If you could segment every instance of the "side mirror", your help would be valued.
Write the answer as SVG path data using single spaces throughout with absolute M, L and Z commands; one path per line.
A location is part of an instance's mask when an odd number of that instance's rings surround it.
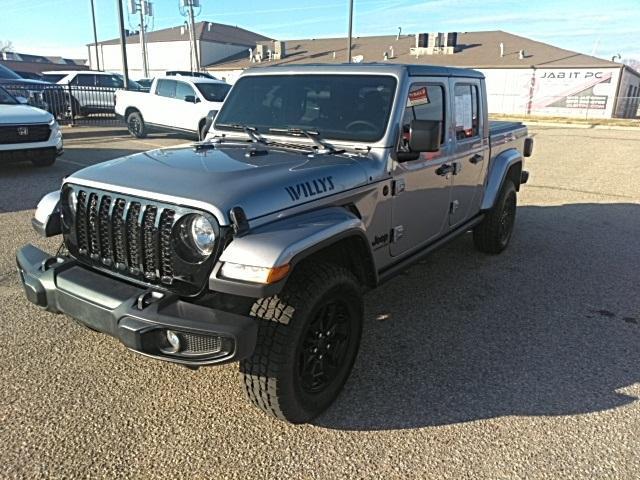
M 22 96 L 15 96 L 16 99 L 19 103 L 24 105 L 29 103 L 29 101 L 26 97 Z
M 191 103 L 197 103 L 197 97 L 193 95 L 186 95 L 184 98 L 185 101 Z
M 413 119 L 410 124 L 409 141 L 409 145 L 411 152 L 436 152 L 440 150 L 441 128 L 441 122 L 430 120 L 419 120 Z

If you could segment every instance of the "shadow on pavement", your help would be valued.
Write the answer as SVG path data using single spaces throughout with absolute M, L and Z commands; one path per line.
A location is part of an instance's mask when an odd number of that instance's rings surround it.
M 60 188 L 63 178 L 84 167 L 112 159 L 150 149 L 142 144 L 139 150 L 127 149 L 81 148 L 70 149 L 57 159 L 56 163 L 52 166 L 39 168 L 33 166 L 30 161 L 5 163 L 0 170 L 0 213 L 3 213 L 33 209 L 44 195 Z
M 640 282 L 640 204 L 573 204 L 547 207 L 524 206 L 519 208 L 516 234 L 509 249 L 500 256 L 489 256 L 474 252 L 471 235 L 464 236 L 366 297 L 366 322 L 360 351 L 353 373 L 337 402 L 314 423 L 333 429 L 360 430 L 405 429 L 450 424 L 510 415 L 567 415 L 603 411 L 631 403 L 638 399 L 617 391 L 640 381 L 640 300 L 637 293 Z

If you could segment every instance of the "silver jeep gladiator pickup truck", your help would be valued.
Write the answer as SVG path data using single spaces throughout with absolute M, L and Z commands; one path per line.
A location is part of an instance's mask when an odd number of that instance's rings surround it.
M 46 195 L 39 204 L 32 225 L 42 236 L 62 235 L 63 245 L 55 256 L 27 244 L 17 254 L 18 269 L 28 299 L 48 311 L 67 314 L 89 328 L 112 335 L 134 352 L 194 368 L 239 360 L 242 385 L 250 401 L 269 414 L 293 423 L 307 422 L 327 408 L 338 395 L 353 366 L 363 326 L 363 294 L 457 236 L 470 231 L 479 251 L 498 254 L 508 245 L 514 226 L 517 193 L 527 178 L 522 159 L 531 154 L 533 143 L 522 124 L 488 122 L 484 77 L 478 71 L 427 66 L 363 64 L 258 68 L 246 72 L 237 80 L 204 142 L 132 155 L 85 168 L 64 179 L 61 190 Z

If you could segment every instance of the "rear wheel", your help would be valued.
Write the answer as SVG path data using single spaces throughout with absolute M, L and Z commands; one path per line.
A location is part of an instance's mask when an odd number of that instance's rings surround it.
M 134 111 L 127 116 L 127 128 L 131 135 L 137 138 L 145 138 L 147 134 L 145 124 L 142 116 L 139 111 Z
M 258 341 L 253 355 L 239 364 L 242 382 L 247 397 L 254 405 L 274 417 L 294 423 L 308 422 L 329 407 L 337 397 L 350 373 L 358 351 L 362 327 L 363 308 L 362 297 L 357 280 L 350 272 L 340 267 L 324 263 L 309 263 L 296 270 L 280 295 L 258 300 L 254 305 L 251 314 L 259 320 Z
M 516 216 L 517 204 L 517 197 L 515 185 L 510 179 L 506 179 L 495 206 L 486 215 L 482 222 L 473 229 L 473 237 L 476 248 L 482 252 L 496 254 L 500 253 L 507 247 L 512 236 Z

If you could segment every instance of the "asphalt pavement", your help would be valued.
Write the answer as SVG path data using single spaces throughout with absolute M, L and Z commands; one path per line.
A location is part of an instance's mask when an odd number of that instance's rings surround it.
M 196 371 L 136 356 L 112 339 L 85 329 L 66 316 L 47 314 L 25 300 L 15 272 L 15 250 L 28 241 L 55 251 L 58 241 L 39 239 L 29 224 L 39 197 L 58 188 L 63 177 L 84 166 L 142 150 L 191 142 L 178 136 L 156 135 L 141 141 L 129 138 L 122 130 L 66 129 L 66 152 L 52 168 L 36 169 L 27 164 L 0 165 L 0 465 L 2 478 L 362 478 L 541 479 L 545 478 L 638 479 L 640 462 L 640 131 L 626 131 L 535 127 L 535 154 L 527 163 L 531 181 L 520 192 L 516 233 L 508 250 L 499 257 L 477 253 L 467 234 L 366 296 L 365 329 L 355 369 L 338 401 L 313 424 L 294 426 L 269 418 L 249 405 L 241 395 L 236 364 Z

